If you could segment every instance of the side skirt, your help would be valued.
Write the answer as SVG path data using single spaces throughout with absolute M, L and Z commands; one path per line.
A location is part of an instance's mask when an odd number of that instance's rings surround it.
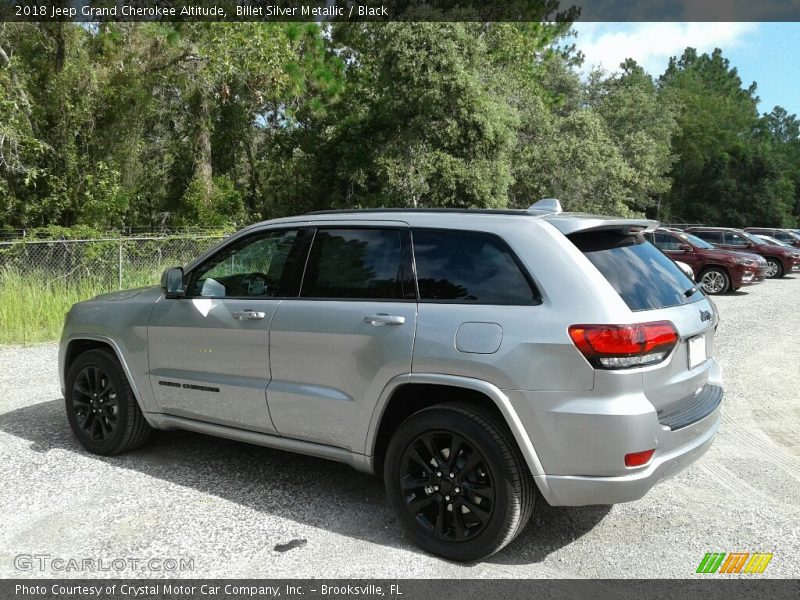
M 347 464 L 359 471 L 373 474 L 372 457 L 352 452 L 342 448 L 236 428 L 175 416 L 157 413 L 144 413 L 147 419 L 153 427 L 161 430 L 180 429 L 234 440 L 326 459 Z

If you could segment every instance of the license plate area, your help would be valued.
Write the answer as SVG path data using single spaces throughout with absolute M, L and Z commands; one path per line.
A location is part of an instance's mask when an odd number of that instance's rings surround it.
M 707 360 L 706 347 L 706 338 L 704 334 L 703 334 L 687 339 L 688 369 L 691 370 L 698 366 Z

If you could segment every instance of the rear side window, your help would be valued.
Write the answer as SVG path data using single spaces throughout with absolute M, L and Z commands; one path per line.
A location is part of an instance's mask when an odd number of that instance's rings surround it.
M 525 275 L 512 252 L 505 242 L 493 235 L 477 232 L 446 230 L 416 229 L 412 232 L 420 301 L 487 304 L 524 305 L 539 304 L 541 300 L 539 293 Z
M 319 229 L 313 240 L 302 284 L 301 297 L 340 299 L 372 299 L 385 300 L 411 298 L 415 297 L 410 265 L 404 268 L 403 236 L 409 234 L 393 229 Z
M 665 255 L 641 236 L 632 236 L 606 231 L 573 234 L 569 238 L 604 276 L 632 311 L 636 311 L 657 309 L 675 306 L 700 300 L 703 296 L 698 287 Z

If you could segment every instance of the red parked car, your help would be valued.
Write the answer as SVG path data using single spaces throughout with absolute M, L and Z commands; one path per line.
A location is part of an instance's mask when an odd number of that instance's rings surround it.
M 752 227 L 748 227 L 744 229 L 744 231 L 756 235 L 766 235 L 785 243 L 795 247 L 800 248 L 800 235 L 789 229 Z
M 767 278 L 775 278 L 782 277 L 789 273 L 800 271 L 800 249 L 770 245 L 753 234 L 734 228 L 708 227 L 691 227 L 686 230 L 718 248 L 744 252 L 761 255 L 767 262 Z
M 718 249 L 692 234 L 664 228 L 660 228 L 650 234 L 646 234 L 649 240 L 672 259 L 686 263 L 691 267 L 696 281 L 701 284 L 707 294 L 723 294 L 732 289 L 736 290 L 743 286 L 764 282 L 767 270 L 767 263 L 761 256 Z

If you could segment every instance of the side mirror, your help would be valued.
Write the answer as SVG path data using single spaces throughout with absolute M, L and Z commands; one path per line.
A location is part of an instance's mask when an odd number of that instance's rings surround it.
M 184 292 L 184 285 L 183 281 L 184 277 L 184 273 L 182 267 L 173 267 L 165 270 L 162 275 L 161 282 L 161 286 L 166 298 L 179 298 L 183 296 Z
M 680 251 L 692 251 L 693 249 L 691 245 L 684 243 L 680 243 L 678 247 Z

